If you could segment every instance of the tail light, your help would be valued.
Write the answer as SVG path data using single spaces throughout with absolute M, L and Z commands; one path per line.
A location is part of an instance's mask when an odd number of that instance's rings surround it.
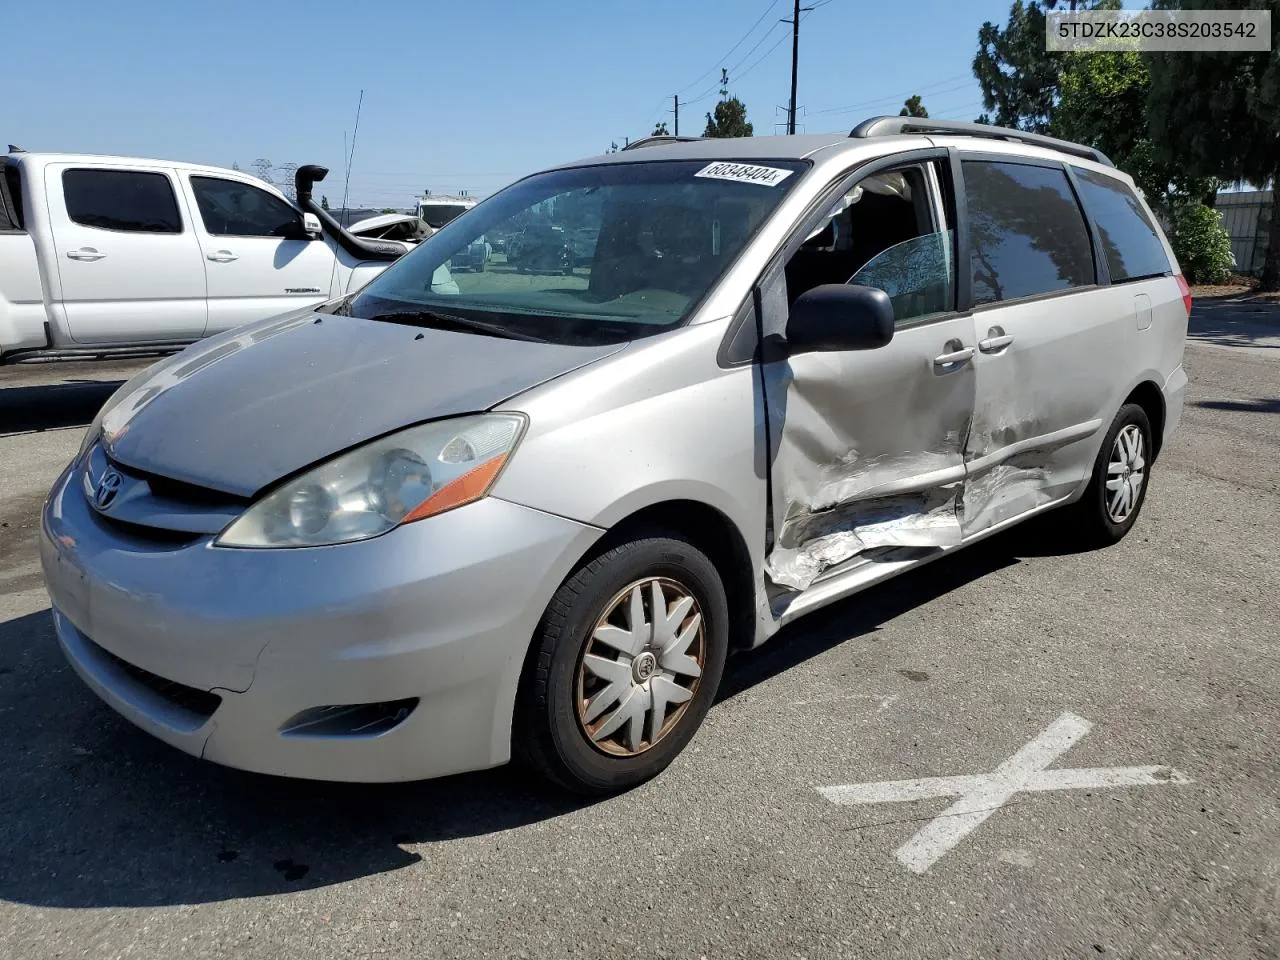
M 1193 302 L 1189 287 L 1183 275 L 1179 273 L 1176 277 L 1179 287 L 1186 312 L 1189 316 L 1191 312 Z

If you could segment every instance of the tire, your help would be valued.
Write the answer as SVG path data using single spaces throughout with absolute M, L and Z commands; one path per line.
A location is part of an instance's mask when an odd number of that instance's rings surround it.
M 584 795 L 604 795 L 626 790 L 654 777 L 669 765 L 695 734 L 715 698 L 728 649 L 728 609 L 724 587 L 715 566 L 699 549 L 677 535 L 654 531 L 605 550 L 569 577 L 553 596 L 533 641 L 517 695 L 513 741 L 514 756 L 562 788 Z M 661 653 L 667 638 L 639 630 L 648 641 L 634 658 L 597 639 L 600 618 L 612 610 L 613 637 L 622 637 L 630 625 L 634 586 L 639 583 L 647 630 L 652 627 L 652 592 L 655 579 L 662 589 L 664 606 L 678 614 L 682 596 L 693 598 L 685 618 L 663 633 L 689 642 L 682 656 L 700 662 L 701 674 L 694 679 L 680 653 Z M 642 715 L 640 740 L 636 742 L 628 695 L 645 698 L 650 707 Z M 585 666 L 587 654 L 595 665 L 616 657 L 606 679 Z M 655 696 L 661 692 L 663 721 L 654 738 Z M 683 687 L 690 695 L 681 703 L 672 684 Z M 617 713 L 627 716 L 611 733 Z M 589 716 L 600 703 L 607 704 L 596 717 Z M 630 637 L 612 642 L 630 644 Z
M 1082 498 L 1062 511 L 1063 528 L 1076 543 L 1085 547 L 1105 547 L 1119 542 L 1132 528 L 1142 508 L 1149 485 L 1153 456 L 1152 432 L 1149 419 L 1141 406 L 1130 403 L 1121 408 L 1106 435 L 1096 458 L 1090 483 Z M 1135 430 L 1140 442 L 1136 466 L 1130 462 L 1128 474 L 1119 470 L 1113 475 L 1113 463 L 1124 459 L 1117 442 L 1123 433 L 1131 441 Z M 1108 482 L 1127 479 L 1130 483 L 1130 504 L 1123 516 L 1117 519 L 1115 496 L 1118 491 L 1108 490 Z M 1131 488 L 1134 475 L 1141 475 L 1135 496 Z

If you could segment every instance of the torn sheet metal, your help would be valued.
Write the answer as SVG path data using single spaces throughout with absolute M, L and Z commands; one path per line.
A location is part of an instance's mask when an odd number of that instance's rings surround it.
M 774 549 L 766 560 L 766 572 L 774 583 L 796 590 L 805 590 L 825 571 L 871 549 L 889 547 L 916 547 L 937 548 L 959 545 L 962 535 L 956 507 L 961 484 L 952 484 L 916 494 L 861 501 L 795 517 L 783 526 Z

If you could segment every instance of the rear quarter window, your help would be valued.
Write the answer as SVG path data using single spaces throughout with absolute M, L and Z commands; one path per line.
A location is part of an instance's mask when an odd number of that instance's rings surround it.
M 1157 231 L 1131 189 L 1121 181 L 1092 171 L 1073 168 L 1085 208 L 1097 227 L 1112 282 L 1117 283 L 1170 273 L 1171 267 Z
M 167 175 L 157 172 L 97 169 L 68 169 L 62 175 L 65 206 L 70 219 L 80 225 L 114 231 L 177 234 L 182 232 L 182 223 L 172 183 Z
M 0 187 L 0 231 L 21 231 L 25 230 L 24 219 L 21 173 L 16 164 L 6 163 L 3 168 L 3 183 Z
M 1026 298 L 1093 284 L 1095 280 L 1092 248 L 1085 220 L 1063 168 L 1059 167 L 965 159 L 962 166 L 969 225 L 970 264 L 974 305 Z

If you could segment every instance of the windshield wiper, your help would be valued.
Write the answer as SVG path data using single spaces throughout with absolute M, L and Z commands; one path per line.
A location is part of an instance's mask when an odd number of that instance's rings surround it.
M 377 322 L 387 322 L 432 327 L 442 324 L 511 339 L 532 342 L 546 342 L 544 338 L 539 337 L 498 324 L 494 324 L 463 316 L 431 310 L 415 310 L 376 314 L 366 319 Z

